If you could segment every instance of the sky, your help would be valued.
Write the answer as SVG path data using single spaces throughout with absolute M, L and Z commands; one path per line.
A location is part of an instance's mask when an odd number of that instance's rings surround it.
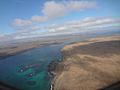
M 120 0 L 0 0 L 0 40 L 19 39 L 29 38 L 34 37 L 42 36 L 57 35 L 74 33 L 90 31 L 90 32 L 94 32 L 96 30 L 100 31 L 104 30 L 115 29 L 119 29 L 120 27 L 120 12 L 119 14 L 120 6 Z

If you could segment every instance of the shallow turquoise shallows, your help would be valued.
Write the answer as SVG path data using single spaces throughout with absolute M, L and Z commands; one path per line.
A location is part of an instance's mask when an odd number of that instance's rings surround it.
M 47 69 L 48 64 L 53 60 L 57 60 L 61 59 L 61 55 L 60 50 L 62 47 L 62 45 L 48 45 L 50 46 L 45 46 L 31 50 L 26 52 L 20 53 L 14 56 L 12 56 L 3 60 L 0 60 L 0 81 L 1 81 L 7 84 L 17 88 L 21 90 L 49 90 L 50 86 L 51 79 L 48 74 Z

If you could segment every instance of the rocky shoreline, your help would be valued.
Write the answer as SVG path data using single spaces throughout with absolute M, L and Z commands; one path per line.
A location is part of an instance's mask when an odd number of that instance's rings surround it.
M 49 75 L 52 79 L 50 87 L 50 90 L 54 90 L 54 85 L 53 81 L 55 77 L 56 73 L 56 66 L 58 65 L 58 61 L 57 60 L 53 60 L 55 61 L 50 62 L 48 66 L 48 73 Z
M 56 77 L 56 74 L 60 73 L 63 69 L 65 67 L 60 63 L 63 61 L 59 60 L 53 60 L 53 61 L 49 63 L 48 68 L 48 73 L 51 78 L 52 78 L 51 87 L 50 85 L 50 90 L 54 90 L 54 85 Z
M 108 87 L 112 84 L 120 80 L 119 71 L 120 67 L 119 69 L 120 60 L 119 62 L 120 54 L 119 49 L 120 41 L 118 37 L 102 37 L 104 38 L 99 38 L 91 39 L 85 42 L 79 42 L 64 46 L 62 50 L 63 58 L 63 60 L 57 64 L 57 69 L 53 69 L 55 70 L 55 74 L 51 84 L 51 89 L 49 90 L 98 90 L 96 89 L 104 90 L 104 88 L 108 86 Z M 110 90 L 120 90 L 117 88 L 113 88 L 113 87 L 114 86 L 110 87 Z M 119 86 L 120 84 L 119 85 L 116 86 Z M 112 87 L 113 89 L 111 89 Z

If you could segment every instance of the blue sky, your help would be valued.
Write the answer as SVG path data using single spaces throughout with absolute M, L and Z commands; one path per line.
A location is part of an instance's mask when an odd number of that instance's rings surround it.
M 84 21 L 85 18 L 92 20 L 99 19 L 107 19 L 105 18 L 113 19 L 113 22 L 118 23 L 115 25 L 119 25 L 119 21 L 114 20 L 116 19 L 118 20 L 120 17 L 119 8 L 120 10 L 120 0 L 66 0 L 68 1 L 62 0 L 20 0 L 0 0 L 0 36 L 8 35 L 12 35 L 16 36 L 20 34 L 17 33 L 22 32 L 23 32 L 22 35 L 25 31 L 28 32 L 34 33 L 39 32 L 39 33 L 38 37 L 41 33 L 45 34 L 49 32 L 49 33 L 53 33 L 57 31 L 57 29 L 62 27 L 65 25 L 63 24 L 68 25 L 68 23 L 76 22 L 81 21 L 81 22 Z M 32 37 L 32 34 L 29 34 L 26 36 L 31 35 Z M 64 31 L 60 31 L 62 33 L 65 31 L 63 30 Z M 59 30 L 61 29 L 59 29 L 57 33 L 59 33 Z M 67 32 L 66 29 L 65 32 Z M 23 36 L 18 36 L 21 37 Z
M 43 1 L 41 0 L 0 0 L 0 32 L 3 33 L 10 33 L 15 31 L 10 25 L 12 21 L 16 18 L 25 18 L 25 19 L 29 18 L 33 15 L 36 14 L 40 14 L 40 11 L 42 7 L 43 3 Z

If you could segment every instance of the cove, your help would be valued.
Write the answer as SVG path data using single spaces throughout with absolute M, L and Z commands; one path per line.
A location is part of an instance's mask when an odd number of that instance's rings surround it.
M 50 62 L 54 60 L 60 60 L 62 57 L 60 51 L 60 50 L 63 46 L 63 44 L 59 44 L 61 45 L 51 45 L 45 46 L 38 48 L 25 52 L 18 54 L 14 56 L 12 56 L 3 60 L 0 60 L 0 81 L 5 83 L 9 85 L 17 88 L 21 90 L 48 90 L 50 89 L 50 85 L 51 79 L 49 76 L 47 71 L 48 67 L 47 67 Z
M 50 87 L 52 78 L 48 75 L 48 71 L 47 71 L 49 63 L 53 61 L 54 60 L 62 60 L 62 58 L 61 49 L 66 45 L 73 42 L 82 41 L 87 40 L 85 39 L 96 37 L 100 35 L 89 35 L 86 37 L 84 37 L 72 39 L 68 41 L 61 44 L 56 44 L 44 46 L 23 52 L 10 57 L 4 59 L 0 59 L 0 81 L 14 87 L 19 89 L 20 90 L 50 90 Z M 106 35 L 105 33 L 104 35 Z

